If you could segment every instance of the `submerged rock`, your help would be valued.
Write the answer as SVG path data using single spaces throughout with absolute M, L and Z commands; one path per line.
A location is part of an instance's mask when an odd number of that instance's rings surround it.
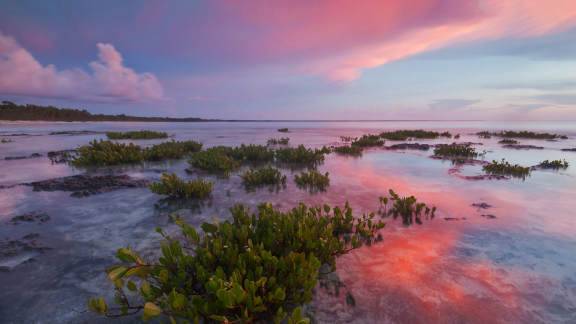
M 101 176 L 79 175 L 65 177 L 29 183 L 25 183 L 24 185 L 32 186 L 34 191 L 72 191 L 71 197 L 82 197 L 125 188 L 133 188 L 144 187 L 148 185 L 148 181 L 141 179 L 133 179 L 127 175 L 107 175 Z
M 44 212 L 40 212 L 32 211 L 34 212 L 27 213 L 13 217 L 9 222 L 16 225 L 25 222 L 34 222 L 43 223 L 48 221 L 52 218 L 46 213 Z
M 425 150 L 425 151 L 429 150 L 431 146 L 427 144 L 411 143 L 403 143 L 399 144 L 395 144 L 384 148 L 392 150 L 400 149 L 400 150 L 404 149 L 421 150 Z
M 78 150 L 72 149 L 69 150 L 53 151 L 48 152 L 47 155 L 51 162 L 55 164 L 64 163 L 70 162 L 72 160 L 73 156 L 77 151 Z
M 495 215 L 489 214 L 482 214 L 481 216 L 488 219 L 496 219 L 497 217 Z
M 5 157 L 4 160 L 19 160 L 23 159 L 34 158 L 40 157 L 43 155 L 39 153 L 33 153 L 29 156 L 19 156 L 9 157 Z
M 62 131 L 52 132 L 48 134 L 51 135 L 84 135 L 101 134 L 106 132 L 90 131 L 86 130 L 82 130 L 80 131 Z
M 504 148 L 514 149 L 521 150 L 537 149 L 539 150 L 544 149 L 544 147 L 531 145 L 519 144 L 508 144 L 501 146 Z
M 564 148 L 566 149 L 562 149 L 562 151 L 576 152 L 576 148 Z
M 445 216 L 444 220 L 449 221 L 453 221 L 466 220 L 466 218 L 464 217 L 460 218 L 446 217 Z
M 484 202 L 480 202 L 482 203 L 474 203 L 470 206 L 476 207 L 480 209 L 487 209 L 492 207 L 492 205 L 490 205 Z
M 463 176 L 462 178 L 466 180 L 474 181 L 481 180 L 509 180 L 510 178 L 505 176 L 499 175 L 491 175 L 483 174 L 485 175 L 467 176 Z
M 5 271 L 10 271 L 15 267 L 29 260 L 36 255 L 52 248 L 50 248 L 42 245 L 38 240 L 40 235 L 37 233 L 30 233 L 19 239 L 6 239 L 0 240 L 0 270 Z

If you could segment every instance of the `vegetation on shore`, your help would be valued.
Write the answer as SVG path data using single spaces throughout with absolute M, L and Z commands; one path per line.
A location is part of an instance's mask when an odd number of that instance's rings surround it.
M 453 159 L 474 158 L 480 155 L 470 144 L 461 144 L 453 143 L 451 144 L 441 144 L 437 146 L 434 150 L 434 155 L 438 157 Z
M 487 131 L 483 131 L 476 133 L 479 136 L 485 138 L 489 138 L 492 136 L 506 138 L 516 138 L 539 139 L 567 139 L 568 137 L 564 135 L 545 133 L 538 133 L 530 131 L 513 131 L 507 130 L 509 131 L 491 132 Z
M 426 139 L 435 139 L 439 137 L 446 137 L 450 138 L 452 137 L 451 133 L 447 132 L 443 132 L 441 133 L 432 131 L 416 130 L 397 130 L 395 131 L 384 132 L 380 133 L 380 137 L 385 139 L 392 140 L 399 140 L 403 141 L 411 138 Z
M 343 145 L 345 146 L 340 146 L 334 147 L 333 151 L 339 154 L 346 155 L 358 156 L 362 154 L 363 148 L 360 146 L 356 145 L 352 145 L 348 146 L 349 145 Z
M 189 164 L 197 168 L 213 172 L 219 172 L 227 176 L 229 175 L 230 171 L 238 167 L 240 163 L 230 156 L 232 148 L 224 146 L 218 146 L 194 153 L 188 161 Z
M 564 169 L 568 168 L 569 164 L 565 159 L 563 160 L 556 160 L 548 161 L 550 160 L 545 160 L 540 163 L 536 166 L 542 169 Z
M 1 143 L 10 143 L 14 141 L 11 139 L 4 139 L 4 138 L 0 140 Z
M 364 245 L 377 242 L 376 231 L 384 227 L 384 223 L 374 221 L 374 214 L 355 218 L 348 204 L 342 209 L 325 205 L 321 208 L 302 204 L 286 212 L 275 210 L 270 203 L 259 205 L 257 214 L 253 214 L 241 204 L 230 208 L 233 221 L 202 223 L 203 236 L 180 218 L 175 221 L 182 231 L 182 239 L 172 238 L 161 230 L 156 230 L 166 239 L 162 244 L 162 256 L 156 261 L 145 261 L 129 247 L 118 249 L 116 256 L 123 264 L 107 269 L 108 277 L 115 285 L 117 308 L 109 308 L 104 298 L 90 298 L 89 309 L 104 316 L 113 317 L 133 315 L 142 312 L 142 320 L 164 316 L 173 324 L 179 319 L 208 323 L 221 322 L 240 323 L 267 322 L 296 324 L 309 323 L 309 319 L 304 318 L 300 306 L 311 301 L 313 290 L 319 281 L 319 268 L 326 263 L 336 270 L 336 258 Z M 141 301 L 134 304 L 136 297 Z
M 367 147 L 380 146 L 384 145 L 384 141 L 378 135 L 366 134 L 362 136 L 353 140 L 351 144 L 352 146 Z
M 289 132 L 289 129 L 287 128 L 281 128 L 276 130 L 279 132 L 281 132 L 285 133 Z
M 327 172 L 323 174 L 315 170 L 311 170 L 308 172 L 303 172 L 299 175 L 295 175 L 294 179 L 297 185 L 301 188 L 308 189 L 312 192 L 321 191 L 325 191 L 326 187 L 329 185 L 330 181 L 329 177 L 329 173 Z
M 389 192 L 389 197 L 382 196 L 379 198 L 380 204 L 380 208 L 379 213 L 384 217 L 392 215 L 394 219 L 399 217 L 402 218 L 403 224 L 408 226 L 414 223 L 421 225 L 422 223 L 422 217 L 433 219 L 435 215 L 436 209 L 435 205 L 431 207 L 423 203 L 418 203 L 417 198 L 413 196 L 404 197 L 400 197 L 394 190 L 390 189 Z M 388 203 L 391 203 L 390 207 L 388 207 Z
M 276 185 L 286 185 L 286 176 L 281 173 L 278 169 L 268 166 L 254 169 L 252 168 L 243 173 L 240 177 L 244 180 L 244 184 L 247 186 Z
M 71 163 L 76 166 L 109 166 L 123 164 L 133 164 L 140 163 L 144 161 L 157 161 L 167 159 L 179 159 L 190 153 L 201 149 L 202 144 L 194 141 L 186 141 L 182 142 L 178 141 L 165 142 L 146 148 L 130 143 L 117 143 L 109 141 L 100 140 L 100 141 L 95 140 L 86 145 L 79 147 L 77 151 L 77 156 L 72 159 Z
M 109 139 L 119 140 L 117 139 L 130 139 L 134 140 L 139 139 L 152 139 L 167 138 L 168 134 L 165 132 L 159 132 L 144 130 L 139 131 L 119 132 L 107 132 L 106 135 Z
M 39 121 L 129 121 L 156 122 L 191 122 L 214 121 L 216 120 L 207 120 L 199 118 L 179 118 L 157 117 L 143 117 L 129 116 L 122 114 L 116 115 L 92 114 L 85 110 L 65 108 L 59 108 L 51 106 L 45 106 L 26 104 L 28 105 L 18 105 L 9 101 L 3 101 L 0 105 L 0 120 L 9 120 L 14 121 L 18 120 Z
M 149 185 L 150 190 L 154 193 L 161 195 L 166 195 L 172 198 L 198 198 L 202 199 L 210 196 L 214 183 L 206 181 L 202 179 L 198 179 L 187 181 L 187 182 L 181 179 L 175 174 L 171 174 L 163 173 L 161 177 L 161 182 L 156 182 Z
M 268 138 L 267 145 L 287 145 L 289 142 L 290 138 L 287 137 L 283 138 L 285 137 L 278 139 L 275 138 L 269 139 Z
M 512 139 L 503 139 L 497 142 L 500 144 L 508 144 L 508 145 L 512 144 L 516 144 L 520 143 L 516 140 Z
M 530 167 L 524 167 L 518 164 L 511 164 L 503 158 L 501 161 L 494 160 L 490 163 L 483 166 L 483 170 L 489 175 L 510 176 L 517 178 L 525 179 L 526 177 L 530 175 L 531 169 Z
M 303 165 L 314 166 L 324 161 L 324 155 L 331 152 L 330 148 L 324 147 L 321 149 L 317 149 L 307 148 L 303 145 L 299 145 L 298 147 L 294 148 L 283 148 L 275 150 L 276 161 L 282 163 L 301 164 Z

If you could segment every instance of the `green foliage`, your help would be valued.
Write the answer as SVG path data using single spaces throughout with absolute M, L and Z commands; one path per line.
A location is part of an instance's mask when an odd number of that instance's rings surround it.
M 241 175 L 240 175 L 244 182 L 246 186 L 272 185 L 285 185 L 286 181 L 286 176 L 284 175 L 277 169 L 269 166 L 255 169 L 250 169 Z
M 367 147 L 380 146 L 384 145 L 384 141 L 377 135 L 375 135 L 367 134 L 355 139 L 351 144 L 352 146 Z
M 109 139 L 116 139 L 114 140 L 123 139 L 133 139 L 131 140 L 140 139 L 150 139 L 167 138 L 168 134 L 165 132 L 157 132 L 153 131 L 141 130 L 142 131 L 119 132 L 107 132 L 106 135 Z
M 459 139 L 460 138 L 460 134 L 456 134 L 454 137 L 454 139 Z
M 329 179 L 329 174 L 327 171 L 324 175 L 319 172 L 315 170 L 311 170 L 307 173 L 302 171 L 300 175 L 295 175 L 294 179 L 297 185 L 303 188 L 308 188 L 312 192 L 320 191 L 324 191 L 329 184 L 330 180 Z
M 240 162 L 269 162 L 274 160 L 274 150 L 269 150 L 267 146 L 261 145 L 255 145 L 251 144 L 249 145 L 241 144 L 241 146 L 228 150 L 227 153 L 230 157 Z
M 187 141 L 183 142 L 175 141 L 161 143 L 148 148 L 143 148 L 132 143 L 127 144 L 101 140 L 99 141 L 95 140 L 88 145 L 82 146 L 78 149 L 77 156 L 72 160 L 72 164 L 76 166 L 108 166 L 122 164 L 130 164 L 139 163 L 143 161 L 157 161 L 167 159 L 177 159 L 182 158 L 189 153 L 197 151 L 201 148 L 202 144 L 192 141 Z
M 284 137 L 279 139 L 271 138 L 273 139 L 268 139 L 267 144 L 268 145 L 287 145 L 289 142 L 290 138 L 286 137 L 285 139 Z
M 221 146 L 217 146 L 193 154 L 188 162 L 192 166 L 205 170 L 213 172 L 220 172 L 228 176 L 231 170 L 237 168 L 240 164 L 235 159 L 230 156 L 233 149 L 229 147 Z
M 556 160 L 548 161 L 550 160 L 545 160 L 538 164 L 539 169 L 540 168 L 545 169 L 564 169 L 568 168 L 569 164 L 566 160 Z
M 391 140 L 400 140 L 404 141 L 410 138 L 427 139 L 434 139 L 440 137 L 446 137 L 451 138 L 452 136 L 449 132 L 445 132 L 441 133 L 437 132 L 420 130 L 395 130 L 397 131 L 383 132 L 379 135 L 381 136 L 379 137 Z
M 296 148 L 284 148 L 276 150 L 276 158 L 278 162 L 285 163 L 293 163 L 304 164 L 313 166 L 324 161 L 324 155 L 330 153 L 330 148 L 324 147 L 321 149 L 315 149 L 307 148 L 303 145 L 300 145 Z
M 503 139 L 497 142 L 500 144 L 518 144 L 519 142 L 515 140 L 511 139 Z
M 493 175 L 510 176 L 523 179 L 530 175 L 531 168 L 522 166 L 517 164 L 512 165 L 504 159 L 502 159 L 501 162 L 494 160 L 489 164 L 483 166 L 483 170 L 488 174 Z
M 366 243 L 376 242 L 375 234 L 377 230 L 384 227 L 384 223 L 374 221 L 374 214 L 355 218 L 347 202 L 344 209 L 325 207 L 308 207 L 302 204 L 288 212 L 277 211 L 269 203 L 258 206 L 258 214 L 250 214 L 249 209 L 241 205 L 231 207 L 232 221 L 205 223 L 201 226 L 204 232 L 202 236 L 192 227 L 180 219 L 175 220 L 182 230 L 182 240 L 173 239 L 158 229 L 165 239 L 162 243 L 162 256 L 154 263 L 144 262 L 141 257 L 128 247 L 119 249 L 116 256 L 123 263 L 107 270 L 108 277 L 114 283 L 119 307 L 109 309 L 103 298 L 92 298 L 89 302 L 89 309 L 99 314 L 110 317 L 134 314 L 143 311 L 143 320 L 165 315 L 174 323 L 179 319 L 205 323 L 226 322 L 267 322 L 308 323 L 299 306 L 310 302 L 313 290 L 317 283 L 319 269 L 322 264 L 330 264 L 335 271 L 336 258 Z M 132 305 L 136 297 L 127 298 L 127 293 L 141 296 L 139 305 Z
M 459 144 L 453 143 L 451 144 L 441 144 L 437 146 L 434 150 L 434 155 L 439 157 L 446 158 L 456 159 L 469 158 L 474 158 L 480 155 L 470 144 Z
M 6 139 L 4 138 L 0 140 L 1 143 L 10 143 L 14 141 L 10 139 Z
M 289 129 L 287 128 L 281 128 L 276 131 L 281 132 L 285 133 L 289 132 Z
M 352 145 L 349 146 L 346 145 L 342 146 L 338 146 L 334 148 L 334 152 L 344 155 L 350 155 L 357 156 L 361 155 L 363 150 L 362 146 Z
M 163 173 L 160 183 L 152 183 L 149 187 L 152 192 L 161 195 L 167 195 L 174 198 L 198 198 L 202 199 L 210 196 L 214 183 L 206 181 L 202 179 L 191 180 L 186 182 L 181 179 L 175 174 L 169 174 Z
M 379 197 L 381 207 L 380 212 L 383 217 L 392 215 L 394 219 L 401 217 L 404 225 L 412 225 L 414 222 L 420 225 L 422 224 L 422 216 L 432 219 L 434 218 L 436 210 L 435 206 L 430 207 L 423 203 L 418 203 L 416 198 L 413 196 L 405 197 L 401 197 L 390 188 L 389 193 L 390 197 Z M 388 203 L 392 204 L 388 209 Z
M 530 131 L 507 131 L 493 132 L 483 131 L 476 134 L 482 137 L 488 138 L 492 136 L 507 138 L 519 138 L 540 139 L 567 139 L 568 137 L 564 135 L 545 133 L 537 133 Z
M 357 139 L 357 137 L 345 136 L 340 136 L 341 141 L 344 142 L 351 142 Z

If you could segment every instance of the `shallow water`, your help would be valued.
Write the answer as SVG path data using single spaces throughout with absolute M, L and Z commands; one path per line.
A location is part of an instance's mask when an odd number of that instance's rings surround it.
M 112 288 L 103 271 L 115 262 L 115 249 L 129 244 L 136 250 L 150 255 L 159 245 L 160 237 L 154 230 L 158 225 L 175 231 L 168 215 L 177 211 L 191 224 L 198 225 L 214 216 L 219 219 L 229 219 L 228 207 L 239 202 L 253 206 L 266 200 L 285 210 L 299 203 L 341 205 L 349 201 L 356 215 L 378 211 L 378 198 L 391 188 L 402 195 L 415 195 L 419 200 L 438 207 L 437 218 L 406 228 L 397 220 L 386 219 L 387 227 L 382 230 L 383 241 L 371 247 L 366 246 L 338 259 L 337 274 L 347 287 L 336 297 L 319 288 L 313 303 L 314 317 L 321 323 L 576 323 L 576 152 L 564 152 L 559 149 L 576 147 L 576 122 L 414 122 L 267 122 L 201 123 L 0 123 L 0 138 L 10 138 L 15 142 L 0 144 L 0 186 L 8 187 L 0 190 L 0 240 L 20 238 L 30 233 L 38 233 L 37 243 L 52 249 L 43 252 L 29 251 L 17 257 L 0 259 L 0 266 L 11 267 L 11 271 L 0 271 L 0 323 L 70 323 L 131 322 L 139 319 L 104 320 L 86 310 L 88 297 L 101 296 L 111 300 Z M 536 170 L 526 179 L 469 181 L 461 176 L 481 174 L 481 166 L 467 166 L 455 170 L 449 162 L 431 159 L 432 151 L 389 151 L 379 148 L 369 149 L 359 158 L 329 155 L 318 170 L 330 173 L 331 182 L 326 192 L 311 194 L 296 187 L 290 174 L 299 170 L 283 169 L 289 179 L 287 187 L 276 193 L 265 188 L 247 192 L 236 172 L 227 180 L 200 173 L 187 175 L 185 160 L 89 172 L 96 173 L 123 173 L 139 178 L 158 179 L 162 171 L 174 172 L 185 178 L 202 176 L 216 182 L 212 198 L 203 204 L 192 202 L 177 205 L 163 202 L 146 188 L 118 190 L 82 198 L 71 197 L 69 192 L 35 192 L 19 183 L 49 179 L 87 172 L 62 164 L 52 164 L 45 154 L 50 151 L 74 148 L 105 136 L 104 131 L 162 130 L 175 135 L 176 139 L 193 139 L 204 143 L 205 147 L 245 143 L 264 144 L 268 138 L 290 137 L 290 145 L 304 144 L 312 147 L 337 144 L 340 136 L 355 136 L 387 130 L 420 128 L 461 133 L 460 142 L 481 142 L 477 149 L 487 151 L 486 160 L 505 158 L 514 163 L 530 166 L 546 159 L 565 159 L 571 164 L 567 170 L 555 171 Z M 478 130 L 532 130 L 566 134 L 570 139 L 561 141 L 519 140 L 523 144 L 545 146 L 544 150 L 504 150 L 497 142 L 499 138 L 481 139 L 472 134 Z M 42 211 L 52 216 L 49 222 L 13 225 L 7 222 L 14 216 L 33 211 Z M 90 130 L 96 133 L 76 135 L 49 135 L 52 131 Z M 5 161 L 7 156 L 27 156 L 40 152 L 44 157 Z M 356 307 L 346 305 L 345 292 L 350 292 L 356 300 Z M 489 209 L 478 209 L 470 204 L 484 202 L 494 206 Z M 450 139 L 417 141 L 421 143 L 451 143 Z M 135 141 L 143 146 L 163 140 Z M 292 131 L 286 134 L 276 132 L 286 126 Z M 485 218 L 483 214 L 495 215 L 495 219 Z

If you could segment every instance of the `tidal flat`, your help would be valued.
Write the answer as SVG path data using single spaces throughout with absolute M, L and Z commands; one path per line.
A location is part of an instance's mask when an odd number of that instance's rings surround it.
M 254 210 L 261 202 L 270 202 L 274 207 L 285 211 L 300 204 L 342 206 L 348 201 L 356 216 L 374 212 L 387 226 L 379 231 L 382 241 L 357 249 L 337 259 L 334 287 L 318 285 L 306 313 L 318 323 L 576 323 L 576 151 L 576 122 L 369 122 L 241 122 L 167 123 L 113 122 L 0 122 L 0 288 L 0 323 L 140 323 L 140 316 L 107 320 L 88 310 L 88 298 L 99 296 L 113 301 L 113 286 L 104 270 L 118 263 L 115 250 L 128 245 L 142 256 L 157 257 L 162 238 L 155 229 L 161 227 L 168 233 L 179 232 L 174 222 L 174 214 L 198 229 L 203 222 L 230 220 L 229 208 L 240 202 Z M 300 145 L 313 149 L 349 145 L 341 140 L 400 130 L 422 130 L 461 135 L 458 137 L 382 139 L 383 145 L 362 147 L 361 154 L 326 154 L 323 161 L 313 165 L 269 164 L 286 176 L 286 183 L 275 191 L 265 186 L 248 189 L 241 175 L 256 166 L 242 163 L 226 176 L 192 166 L 187 158 L 103 167 L 76 167 L 67 163 L 55 163 L 48 152 L 75 150 L 95 140 L 107 140 L 106 133 L 147 130 L 174 135 L 170 140 L 202 142 L 202 150 L 217 146 L 266 145 L 271 138 L 278 138 L 280 129 L 290 129 L 282 136 L 290 139 L 278 149 L 296 148 Z M 412 196 L 436 208 L 435 217 L 406 227 L 402 220 L 380 213 L 380 197 L 392 190 L 402 196 Z M 209 198 L 202 199 L 175 199 L 156 194 L 142 184 L 159 182 L 164 172 L 188 181 L 201 178 L 213 184 Z M 552 169 L 534 168 L 526 178 L 504 177 L 497 179 L 483 171 L 484 164 L 504 160 L 529 168 L 547 160 L 567 160 L 568 168 Z M 470 146 L 483 154 L 468 160 L 434 159 L 433 147 L 453 143 Z M 535 151 L 503 147 L 499 133 L 508 131 L 560 134 L 566 138 L 516 138 L 520 144 L 544 147 Z M 30 184 L 57 179 L 56 183 L 97 178 L 116 181 L 77 195 L 56 186 Z M 295 176 L 313 169 L 329 176 L 329 185 L 322 190 L 302 190 L 294 181 Z M 114 142 L 136 144 L 146 148 L 163 142 L 167 139 L 121 139 Z M 429 145 L 430 150 L 416 149 L 403 143 Z M 477 135 L 483 131 L 494 135 L 488 138 Z

